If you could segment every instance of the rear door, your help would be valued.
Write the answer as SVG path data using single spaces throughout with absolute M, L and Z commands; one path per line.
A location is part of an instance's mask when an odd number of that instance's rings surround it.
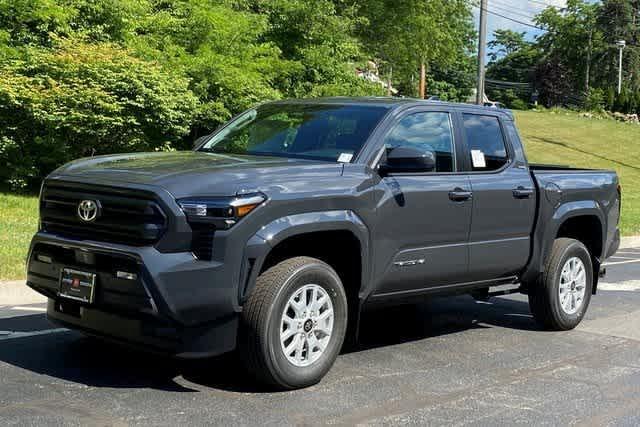
M 532 178 L 522 151 L 513 149 L 511 139 L 518 138 L 512 123 L 498 114 L 460 113 L 460 118 L 465 137 L 466 153 L 465 165 L 468 171 L 473 197 L 472 217 L 469 241 L 469 280 L 484 280 L 513 275 L 526 265 L 530 251 L 530 238 L 535 219 L 536 195 Z M 515 146 L 520 147 L 519 141 Z
M 468 263 L 467 241 L 470 227 L 472 205 L 469 179 L 466 173 L 459 173 L 458 159 L 461 151 L 457 152 L 460 136 L 453 126 L 455 115 L 447 111 L 417 109 L 408 112 L 395 123 L 383 139 L 387 152 L 398 146 L 410 146 L 436 152 L 436 171 L 420 173 L 394 173 L 383 177 L 379 185 L 381 197 L 378 202 L 378 226 L 376 232 L 376 276 L 382 281 L 377 286 L 377 294 L 411 293 L 427 288 L 455 283 L 463 280 L 467 273 Z

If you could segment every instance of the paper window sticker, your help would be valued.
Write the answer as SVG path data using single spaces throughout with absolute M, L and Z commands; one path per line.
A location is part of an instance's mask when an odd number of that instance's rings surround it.
M 353 154 L 349 153 L 341 153 L 337 161 L 341 163 L 349 163 L 352 159 L 353 158 Z
M 478 168 L 484 168 L 486 167 L 486 163 L 484 153 L 480 150 L 471 150 L 471 154 L 473 167 Z

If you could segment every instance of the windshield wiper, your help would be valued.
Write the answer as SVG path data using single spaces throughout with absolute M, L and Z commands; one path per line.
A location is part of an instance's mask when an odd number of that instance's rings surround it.
M 207 149 L 203 148 L 204 149 L 197 150 L 203 152 L 210 154 L 213 154 L 221 157 L 233 160 L 240 162 L 248 162 L 251 160 L 240 158 L 234 157 L 227 154 L 220 153 L 215 151 L 211 149 Z

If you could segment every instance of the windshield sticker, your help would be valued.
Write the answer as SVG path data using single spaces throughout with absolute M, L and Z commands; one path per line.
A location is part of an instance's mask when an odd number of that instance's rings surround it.
M 473 167 L 478 168 L 485 168 L 486 166 L 485 156 L 483 152 L 480 150 L 471 150 L 471 154 Z
M 337 161 L 341 163 L 348 163 L 352 160 L 353 156 L 353 154 L 349 153 L 341 153 Z

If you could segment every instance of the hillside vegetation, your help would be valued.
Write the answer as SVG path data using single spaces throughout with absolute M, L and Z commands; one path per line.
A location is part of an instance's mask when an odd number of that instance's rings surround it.
M 564 164 L 578 167 L 612 169 L 619 174 L 623 188 L 623 210 L 621 226 L 624 235 L 640 234 L 640 126 L 608 120 L 589 119 L 572 112 L 544 112 L 524 111 L 516 113 L 516 119 L 526 146 L 528 157 L 531 162 Z M 20 196 L 0 193 L 0 279 L 18 279 L 24 277 L 24 262 L 28 248 L 29 241 L 37 226 L 37 198 L 33 196 Z
M 578 167 L 615 170 L 620 177 L 623 198 L 621 228 L 623 235 L 633 235 L 640 234 L 640 128 L 637 124 L 617 122 L 609 119 L 592 119 L 583 117 L 576 113 L 561 110 L 554 112 L 544 112 L 526 111 L 516 112 L 516 119 L 521 135 L 525 142 L 525 148 L 530 162 L 568 165 Z

